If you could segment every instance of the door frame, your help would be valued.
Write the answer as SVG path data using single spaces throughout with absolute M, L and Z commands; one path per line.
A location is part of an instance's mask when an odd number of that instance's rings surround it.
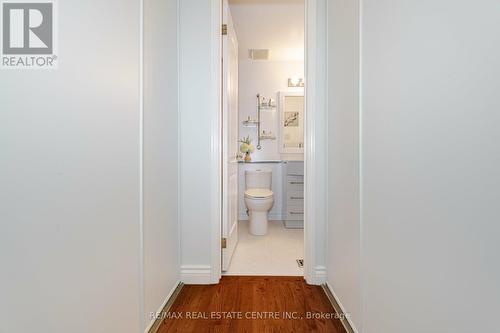
M 327 0 L 305 0 L 305 134 L 304 163 L 305 167 L 304 208 L 304 277 L 307 283 L 317 285 L 325 283 L 326 279 L 327 231 L 327 191 L 326 187 L 328 174 L 327 147 L 327 37 Z M 210 89 L 215 97 L 211 100 L 218 106 L 210 108 L 211 114 L 211 155 L 209 176 L 211 181 L 212 212 L 210 218 L 211 262 L 210 271 L 212 283 L 218 283 L 222 275 L 221 267 L 222 253 L 221 249 L 222 219 L 222 142 L 221 65 L 221 55 L 222 41 L 221 36 L 222 16 L 222 0 L 211 0 L 211 20 L 212 24 L 211 53 L 212 75 Z

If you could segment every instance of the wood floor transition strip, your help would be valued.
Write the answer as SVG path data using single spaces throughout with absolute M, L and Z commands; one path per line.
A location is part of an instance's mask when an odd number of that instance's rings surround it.
M 172 306 L 175 302 L 181 291 L 184 286 L 185 285 L 181 282 L 180 282 L 175 289 L 163 308 L 159 314 L 157 314 L 155 321 L 151 327 L 148 331 L 148 333 L 157 333 L 159 329 L 160 326 L 166 317 L 170 310 Z
M 356 333 L 352 327 L 348 319 L 348 314 L 344 313 L 344 312 L 331 291 L 327 284 L 323 284 L 322 287 L 325 294 L 330 302 L 330 303 L 335 310 L 338 315 L 339 313 L 339 319 L 344 327 L 345 331 L 348 333 Z

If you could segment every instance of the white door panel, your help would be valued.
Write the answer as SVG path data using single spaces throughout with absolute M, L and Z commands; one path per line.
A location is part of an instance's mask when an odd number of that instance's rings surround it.
M 223 21 L 227 26 L 227 35 L 223 37 L 223 94 L 222 98 L 223 112 L 223 205 L 222 237 L 226 240 L 226 248 L 222 249 L 222 271 L 228 270 L 230 263 L 238 241 L 238 164 L 236 158 L 238 150 L 238 44 L 227 2 L 228 1 L 224 1 L 223 16 Z

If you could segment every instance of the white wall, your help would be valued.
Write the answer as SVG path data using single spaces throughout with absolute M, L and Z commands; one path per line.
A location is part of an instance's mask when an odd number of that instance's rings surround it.
M 236 1 L 230 0 L 230 8 L 239 43 L 240 56 L 248 57 L 248 49 L 269 49 L 269 60 L 274 61 L 304 61 L 304 0 L 268 1 Z
M 159 311 L 179 281 L 179 234 L 177 210 L 178 202 L 178 149 L 177 64 L 177 0 L 146 0 L 144 4 L 145 21 L 144 32 L 144 180 L 144 304 L 145 326 L 152 322 L 150 313 Z
M 359 202 L 359 116 L 359 50 L 358 43 L 359 25 L 358 14 L 359 4 L 357 0 L 335 0 L 328 3 L 328 78 L 328 163 L 329 167 L 328 180 L 329 191 L 328 196 L 328 236 L 327 281 L 330 287 L 334 291 L 344 310 L 350 314 L 352 324 L 361 331 L 360 251 Z
M 209 1 L 184 0 L 179 3 L 179 92 L 180 144 L 180 189 L 181 257 L 181 278 L 184 282 L 195 283 L 216 283 L 221 272 L 219 259 L 215 259 L 220 251 L 220 181 L 212 179 L 214 175 L 220 176 L 219 144 L 220 122 L 219 116 L 220 76 L 212 73 L 220 73 L 220 49 L 218 43 L 211 44 L 214 36 L 220 37 L 220 11 Z
M 1 223 L 0 244 L 1 279 L 0 286 L 0 332 L 136 332 L 140 331 L 139 296 L 139 14 L 139 2 L 135 0 L 82 1 L 69 0 L 59 2 L 59 68 L 53 71 L 37 70 L 11 70 L 0 73 L 0 162 L 0 219 Z
M 498 20 L 498 1 L 469 2 L 441 1 L 398 2 L 364 0 L 362 4 L 361 105 L 357 101 L 357 60 L 358 46 L 357 5 L 355 1 L 337 0 L 329 3 L 329 232 L 328 281 L 359 332 L 451 332 L 496 331 L 496 309 L 500 308 L 499 269 L 496 258 L 499 248 L 498 241 L 500 212 L 497 206 L 500 185 L 499 114 L 500 103 L 496 91 L 500 83 Z M 362 138 L 359 164 L 357 150 L 358 134 Z M 361 180 L 357 177 L 359 165 Z
M 496 0 L 475 1 L 427 0 L 422 1 L 364 0 L 362 18 L 363 29 L 362 158 L 362 238 L 364 315 L 364 332 L 498 332 L 498 310 L 500 306 L 500 268 L 498 264 L 500 221 L 499 199 L 500 177 L 500 120 L 498 90 L 500 83 L 500 19 L 500 3 Z
M 282 91 L 303 91 L 303 88 L 289 88 L 287 79 L 293 77 L 304 78 L 304 2 L 295 0 L 281 3 L 249 2 L 232 2 L 230 8 L 238 40 L 239 49 L 239 138 L 250 136 L 255 146 L 257 145 L 257 128 L 242 127 L 242 121 L 249 118 L 257 120 L 257 102 L 256 95 L 260 94 L 268 100 L 272 98 L 277 102 L 277 92 Z M 282 159 L 303 160 L 303 154 L 280 154 L 278 140 L 262 140 L 262 150 L 256 150 L 252 155 L 253 160 L 277 160 Z M 279 111 L 261 111 L 261 130 L 270 131 L 278 138 L 279 128 Z M 269 60 L 253 60 L 249 58 L 249 49 L 269 49 Z
M 259 93 L 268 100 L 272 97 L 277 105 L 278 91 L 299 91 L 303 92 L 304 88 L 288 88 L 288 78 L 293 77 L 304 77 L 304 61 L 255 61 L 248 58 L 248 51 L 240 50 L 239 69 L 239 137 L 242 138 L 248 135 L 252 138 L 252 142 L 257 145 L 257 127 L 244 127 L 241 122 L 250 116 L 253 119 L 257 119 L 257 100 L 256 95 Z M 277 140 L 261 140 L 262 150 L 256 150 L 252 155 L 252 160 L 278 160 L 282 159 L 299 160 L 303 160 L 303 154 L 281 154 L 279 150 L 279 110 L 267 110 L 261 111 L 261 129 L 267 132 L 271 132 L 276 136 Z
M 59 69 L 52 71 L 2 71 L 0 78 L 1 111 L 0 116 L 0 219 L 2 227 L 0 234 L 0 260 L 2 267 L 0 278 L 0 332 L 142 332 L 150 321 L 148 312 L 158 310 L 178 280 L 177 180 L 176 1 L 146 0 L 145 17 L 144 164 L 144 199 L 140 194 L 141 141 L 140 136 L 140 1 L 134 0 L 107 1 L 67 1 L 59 3 Z M 144 200 L 144 244 L 141 250 L 140 200 Z M 140 265 L 143 252 L 144 266 Z

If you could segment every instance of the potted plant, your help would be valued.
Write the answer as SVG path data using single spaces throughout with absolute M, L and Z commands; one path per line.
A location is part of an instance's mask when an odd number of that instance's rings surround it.
M 245 154 L 244 160 L 246 161 L 244 162 L 249 162 L 251 161 L 251 157 L 250 154 L 254 152 L 255 149 L 249 136 L 238 141 L 241 143 L 240 148 L 240 152 L 244 154 Z

